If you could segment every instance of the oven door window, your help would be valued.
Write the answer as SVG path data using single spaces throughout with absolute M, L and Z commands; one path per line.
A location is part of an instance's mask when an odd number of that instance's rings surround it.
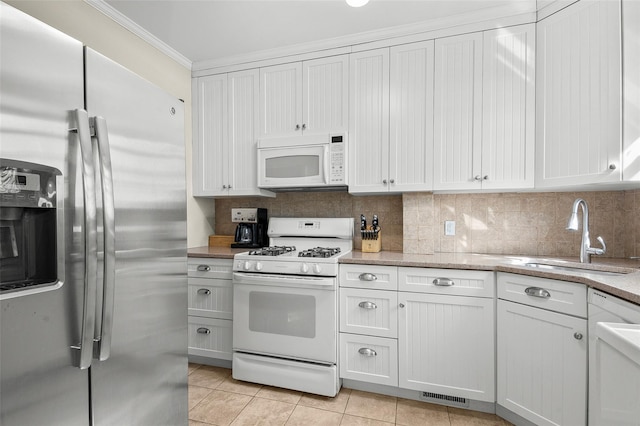
M 316 333 L 316 304 L 315 297 L 309 295 L 281 294 L 255 291 L 249 293 L 249 327 L 250 331 L 313 339 Z

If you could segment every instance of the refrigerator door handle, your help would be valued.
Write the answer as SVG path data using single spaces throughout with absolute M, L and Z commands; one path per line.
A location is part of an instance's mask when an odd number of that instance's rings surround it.
M 77 368 L 86 369 L 91 366 L 93 351 L 93 335 L 94 331 L 97 288 L 97 213 L 95 185 L 95 172 L 93 162 L 93 157 L 91 133 L 87 111 L 77 108 L 74 112 L 77 128 L 69 130 L 78 134 L 82 164 L 84 207 L 85 266 L 84 271 L 84 290 L 83 313 L 80 344 L 71 347 L 80 351 Z
M 103 282 L 103 299 L 101 327 L 96 356 L 100 361 L 107 360 L 110 355 L 113 321 L 115 282 L 115 212 L 113 182 L 109 139 L 106 120 L 101 117 L 92 117 L 91 121 L 94 127 L 98 150 L 101 173 L 104 237 L 104 259 Z

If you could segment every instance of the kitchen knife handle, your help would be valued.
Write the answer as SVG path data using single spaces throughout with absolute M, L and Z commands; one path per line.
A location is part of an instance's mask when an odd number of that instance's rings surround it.
M 375 350 L 368 348 L 360 348 L 358 351 L 360 354 L 368 357 L 372 357 L 377 356 L 377 352 Z
M 363 273 L 359 275 L 359 280 L 364 281 L 375 281 L 377 280 L 377 276 L 371 273 Z
M 93 161 L 93 154 L 88 114 L 84 109 L 76 109 L 74 112 L 76 120 L 76 128 L 70 130 L 78 135 L 80 150 L 82 174 L 83 179 L 84 213 L 84 242 L 85 248 L 84 271 L 84 291 L 83 310 L 80 343 L 72 348 L 80 351 L 77 367 L 81 369 L 88 369 L 91 365 L 93 353 L 93 342 L 96 313 L 97 278 L 97 213 L 95 183 L 95 171 Z
M 358 304 L 358 305 L 360 308 L 367 309 L 377 309 L 377 305 L 375 303 L 368 301 L 363 301 Z
M 113 320 L 115 289 L 115 266 L 116 260 L 115 237 L 115 207 L 110 147 L 106 120 L 100 116 L 91 119 L 94 125 L 101 170 L 102 202 L 103 206 L 104 250 L 103 275 L 103 296 L 102 317 L 100 335 L 94 339 L 98 342 L 96 358 L 102 361 L 107 360 L 110 354 L 113 326 Z
M 433 280 L 432 283 L 437 286 L 452 286 L 455 284 L 454 281 L 448 278 L 437 278 Z

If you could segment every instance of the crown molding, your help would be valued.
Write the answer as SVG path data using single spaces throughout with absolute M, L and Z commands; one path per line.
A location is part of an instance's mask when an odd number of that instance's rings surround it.
M 187 58 L 140 26 L 104 1 L 105 0 L 83 0 L 89 5 L 93 7 L 120 25 L 145 41 L 190 71 L 192 67 L 192 62 Z
M 474 26 L 480 22 L 484 22 L 487 28 L 506 26 L 527 22 L 536 22 L 536 6 L 527 6 L 528 2 L 515 1 L 509 6 L 498 6 L 485 9 L 416 23 L 384 28 L 328 39 L 291 45 L 273 49 L 264 50 L 226 57 L 193 62 L 192 67 L 192 75 L 202 75 L 231 67 L 253 64 L 278 58 L 284 59 L 315 52 L 331 51 L 335 49 L 357 46 L 361 48 L 368 44 L 384 40 L 401 39 L 408 36 L 414 36 L 422 34 L 431 37 L 439 31 L 456 27 L 463 33 L 465 26 Z

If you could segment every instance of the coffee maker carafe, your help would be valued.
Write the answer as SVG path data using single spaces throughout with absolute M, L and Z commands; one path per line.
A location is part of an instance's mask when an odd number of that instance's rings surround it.
M 231 245 L 232 248 L 258 248 L 268 246 L 267 227 L 267 210 L 262 208 L 232 208 L 232 223 L 238 223 L 236 228 L 234 241 Z

